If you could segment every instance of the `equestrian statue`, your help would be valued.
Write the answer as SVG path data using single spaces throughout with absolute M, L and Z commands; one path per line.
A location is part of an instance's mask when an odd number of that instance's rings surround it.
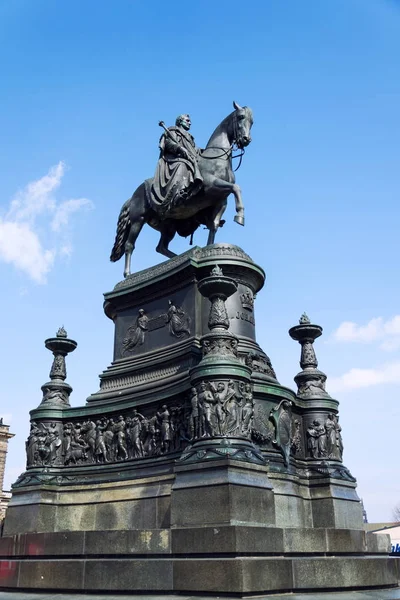
M 234 111 L 221 122 L 211 136 L 205 149 L 196 148 L 193 136 L 189 132 L 191 124 L 189 115 L 183 114 L 177 117 L 175 126 L 166 128 L 163 122 L 158 123 L 164 130 L 159 142 L 160 154 L 154 177 L 144 181 L 122 207 L 118 221 L 116 237 L 110 260 L 114 262 L 118 260 L 125 254 L 124 276 L 131 274 L 131 258 L 137 238 L 145 222 L 161 233 L 156 250 L 169 258 L 176 256 L 168 247 L 176 233 L 184 237 L 191 235 L 201 225 L 205 225 L 209 232 L 207 244 L 213 244 L 218 227 L 223 225 L 222 217 L 226 208 L 229 194 L 234 194 L 236 213 L 234 219 L 239 225 L 244 225 L 244 210 L 240 187 L 236 184 L 232 164 L 233 150 L 237 148 L 243 152 L 245 148 L 251 141 L 250 131 L 253 123 L 253 116 L 250 108 L 241 106 L 234 102 Z

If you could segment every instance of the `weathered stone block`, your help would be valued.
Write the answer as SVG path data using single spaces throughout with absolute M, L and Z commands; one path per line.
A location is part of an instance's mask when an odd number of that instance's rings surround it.
M 45 556 L 80 555 L 84 555 L 84 546 L 85 532 L 73 531 L 71 532 L 37 533 L 29 533 L 25 535 L 20 535 L 16 537 L 16 543 L 15 554 L 26 556 Z
M 7 517 L 4 525 L 3 536 L 29 532 L 35 532 L 54 531 L 56 524 L 56 520 L 57 506 L 48 504 L 27 504 L 23 505 L 9 506 L 7 510 Z
M 239 526 L 216 526 L 212 527 L 199 527 L 175 529 L 171 529 L 172 553 L 177 554 L 205 554 L 209 556 L 215 553 L 229 553 L 233 554 L 242 553 L 250 554 L 271 553 L 282 553 L 284 549 L 283 538 L 283 530 L 271 527 Z
M 284 553 L 323 553 L 327 551 L 326 535 L 324 529 L 304 529 L 293 528 L 289 529 L 283 529 L 284 545 Z
M 0 557 L 6 556 L 12 556 L 16 553 L 14 552 L 16 536 L 8 536 L 6 537 L 0 537 Z
M 83 589 L 84 560 L 64 560 L 60 561 L 48 560 L 30 560 L 20 562 L 20 571 L 18 587 L 24 589 L 44 589 L 79 590 Z
M 247 558 L 242 560 L 243 569 L 242 590 L 243 593 L 260 593 L 274 591 L 287 590 L 293 588 L 292 564 L 290 559 L 276 558 Z
M 110 559 L 97 560 L 96 559 L 86 561 L 85 574 L 85 590 L 124 591 L 173 591 L 172 561 L 165 559 L 142 560 Z
M 57 507 L 57 511 L 55 525 L 56 531 L 87 531 L 95 529 L 96 517 L 96 504 L 88 503 L 90 504 L 80 504 L 70 505 L 72 504 L 60 505 Z
M 85 554 L 89 555 L 94 554 L 118 555 L 133 554 L 165 554 L 170 552 L 170 531 L 165 529 L 162 530 L 154 529 L 152 530 L 143 530 L 139 531 L 135 530 L 107 531 L 100 532 L 100 531 L 87 532 L 85 542 Z
M 357 553 L 359 554 L 365 552 L 366 548 L 365 541 L 365 534 L 363 530 L 339 529 L 326 529 L 327 541 L 327 552 L 338 554 L 343 553 Z
M 256 554 L 261 553 L 267 553 L 275 554 L 284 552 L 284 542 L 283 529 L 272 527 L 245 527 L 240 526 L 235 528 L 236 534 L 236 551 L 239 552 Z
M 219 461 L 177 467 L 176 481 L 172 488 L 171 501 L 171 520 L 173 526 L 217 525 L 246 523 L 254 525 L 275 525 L 275 515 L 274 498 L 266 468 L 248 463 L 240 463 L 226 459 Z
M 0 588 L 16 588 L 18 584 L 19 574 L 19 562 L 15 560 L 1 559 L 0 562 Z
M 313 526 L 315 527 L 353 529 L 360 529 L 362 526 L 362 509 L 360 503 L 345 499 L 331 498 L 314 498 L 312 501 Z
M 369 553 L 380 554 L 378 553 L 386 554 L 391 551 L 391 543 L 389 534 L 376 534 L 372 532 L 366 532 L 366 551 Z
M 95 530 L 118 529 L 148 529 L 157 528 L 157 498 L 142 498 L 144 499 L 121 502 L 113 502 L 98 504 L 96 509 Z
M 196 559 L 174 560 L 174 591 L 209 593 L 251 593 L 290 589 L 292 586 L 291 561 L 278 558 L 234 558 L 228 559 L 200 560 Z
M 397 584 L 398 576 L 396 565 L 394 561 L 387 557 L 378 558 L 372 557 L 325 557 L 311 559 L 305 558 L 293 559 L 293 576 L 295 589 L 336 589 L 364 587 L 366 588 L 376 586 L 393 585 Z

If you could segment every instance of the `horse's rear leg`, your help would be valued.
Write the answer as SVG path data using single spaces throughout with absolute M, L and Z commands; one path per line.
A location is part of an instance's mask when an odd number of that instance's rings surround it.
M 161 232 L 160 240 L 156 248 L 156 251 L 171 259 L 177 255 L 168 248 L 169 244 L 175 236 L 176 232 L 175 226 L 171 223 L 169 224 L 164 222 L 162 227 Z
M 131 274 L 131 259 L 137 238 L 145 222 L 144 216 L 139 216 L 135 221 L 131 223 L 131 225 L 127 240 L 125 243 L 125 259 L 124 278 Z
M 207 225 L 209 232 L 207 243 L 207 245 L 214 244 L 215 240 L 215 236 L 218 229 L 224 223 L 221 223 L 221 218 L 226 210 L 227 204 L 227 200 L 224 200 L 222 204 L 217 207 L 213 217 L 212 217 Z

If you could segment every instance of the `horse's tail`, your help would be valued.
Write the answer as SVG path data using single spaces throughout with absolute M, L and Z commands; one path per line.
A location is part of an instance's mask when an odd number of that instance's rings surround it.
M 124 253 L 125 249 L 125 243 L 128 236 L 131 223 L 129 213 L 129 209 L 131 198 L 124 203 L 121 209 L 118 220 L 116 236 L 115 240 L 114 245 L 111 252 L 110 259 L 112 262 L 116 262 L 121 258 Z

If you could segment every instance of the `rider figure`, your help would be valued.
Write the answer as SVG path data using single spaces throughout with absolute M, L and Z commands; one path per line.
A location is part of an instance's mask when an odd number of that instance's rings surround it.
M 182 114 L 177 117 L 175 125 L 162 135 L 159 142 L 160 156 L 156 169 L 152 187 L 152 193 L 153 199 L 163 212 L 176 205 L 191 198 L 200 190 L 203 180 L 197 163 L 198 151 L 193 137 L 189 132 L 191 121 L 188 114 Z

